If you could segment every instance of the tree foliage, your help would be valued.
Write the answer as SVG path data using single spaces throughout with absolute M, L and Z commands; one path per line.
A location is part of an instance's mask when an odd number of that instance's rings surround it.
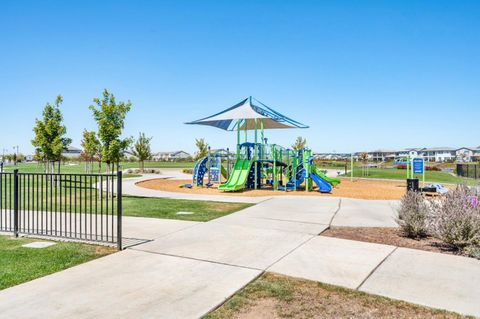
M 145 171 L 144 170 L 144 162 L 152 158 L 152 155 L 150 143 L 152 139 L 152 137 L 146 137 L 145 133 L 139 133 L 139 137 L 138 138 L 134 144 L 132 150 L 131 150 L 133 155 L 138 159 L 141 165 L 141 172 Z
M 305 148 L 307 143 L 306 139 L 300 136 L 298 136 L 294 144 L 292 144 L 292 149 L 296 151 L 298 151 Z
M 102 98 L 93 98 L 95 105 L 90 105 L 93 115 L 98 127 L 98 138 L 101 143 L 101 159 L 109 165 L 117 163 L 117 166 L 125 151 L 132 142 L 132 138 L 121 138 L 122 132 L 126 116 L 130 110 L 132 105 L 130 101 L 126 102 L 116 102 L 114 95 L 110 93 L 105 88 Z
M 366 151 L 362 152 L 359 155 L 360 160 L 364 162 L 366 162 L 368 160 L 369 156 L 368 152 L 364 152 Z
M 63 125 L 63 117 L 59 107 L 63 101 L 62 96 L 58 95 L 53 105 L 49 103 L 46 104 L 42 115 L 42 119 L 36 119 L 35 127 L 33 129 L 35 136 L 32 143 L 42 160 L 48 163 L 61 160 L 62 151 L 66 149 L 71 144 L 71 139 L 65 137 L 67 131 L 65 125 Z
M 96 159 L 100 162 L 101 144 L 94 131 L 90 131 L 84 130 L 82 139 L 81 144 L 83 150 L 81 156 L 85 160 L 86 160 L 89 165 L 87 170 L 91 172 L 92 170 L 91 166 L 92 162 Z
M 199 159 L 208 155 L 208 143 L 205 142 L 204 138 L 199 138 L 201 139 L 195 139 L 195 143 L 197 150 L 195 153 L 194 158 L 194 160 L 199 160 Z

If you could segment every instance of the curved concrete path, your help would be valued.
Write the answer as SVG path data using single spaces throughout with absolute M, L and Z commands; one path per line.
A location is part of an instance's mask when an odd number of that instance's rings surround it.
M 394 202 L 349 200 L 330 197 L 309 197 L 289 196 L 271 198 L 239 212 L 205 223 L 124 217 L 124 232 L 130 236 L 144 238 L 150 240 L 119 253 L 71 268 L 0 292 L 0 313 L 7 318 L 93 318 L 97 317 L 114 318 L 200 318 L 265 271 L 269 271 L 329 283 L 428 306 L 440 308 L 465 314 L 480 316 L 480 260 L 383 245 L 319 236 L 330 225 L 394 225 Z
M 154 179 L 179 179 L 174 176 L 176 175 L 150 174 L 146 174 L 141 177 L 135 178 L 127 178 L 123 180 L 122 187 L 122 192 L 126 195 L 148 197 L 193 200 L 201 200 L 214 201 L 231 202 L 258 203 L 270 198 L 271 197 L 253 197 L 237 196 L 215 195 L 193 194 L 174 192 L 169 192 L 149 189 L 137 186 L 136 184 L 143 181 Z
M 247 210 L 250 217 L 319 224 L 336 226 L 357 227 L 397 227 L 395 207 L 398 205 L 398 201 L 376 200 L 366 200 L 319 196 L 317 197 L 292 195 L 259 197 L 216 195 L 194 194 L 161 191 L 144 188 L 137 185 L 138 182 L 158 178 L 171 178 L 167 175 L 145 175 L 141 177 L 125 179 L 122 186 L 124 194 L 135 196 L 178 199 L 252 203 L 258 204 Z

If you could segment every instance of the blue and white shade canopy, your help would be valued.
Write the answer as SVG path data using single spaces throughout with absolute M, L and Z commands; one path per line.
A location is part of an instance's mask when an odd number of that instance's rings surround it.
M 261 121 L 263 124 L 263 129 L 270 129 L 303 128 L 308 128 L 308 126 L 289 118 L 274 110 L 252 97 L 250 97 L 243 100 L 237 104 L 223 111 L 208 117 L 194 121 L 185 123 L 186 124 L 193 124 L 213 126 L 228 131 L 233 131 L 238 129 L 238 122 L 241 130 L 252 130 L 261 128 Z

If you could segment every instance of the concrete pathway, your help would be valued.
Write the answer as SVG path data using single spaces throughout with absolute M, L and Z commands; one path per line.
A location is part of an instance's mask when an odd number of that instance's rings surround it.
M 137 186 L 138 182 L 155 178 L 159 178 L 164 175 L 145 175 L 141 177 L 125 179 L 123 185 L 123 193 L 128 195 L 148 197 L 199 200 L 231 202 L 255 203 L 257 205 L 235 214 L 254 218 L 258 220 L 236 219 L 240 223 L 248 223 L 252 226 L 255 222 L 266 224 L 258 219 L 276 220 L 276 224 L 281 225 L 280 221 L 291 222 L 307 223 L 306 227 L 314 227 L 313 233 L 317 234 L 324 230 L 317 225 L 309 225 L 314 224 L 353 227 L 397 227 L 395 220 L 396 215 L 395 208 L 398 204 L 398 201 L 367 200 L 351 199 L 332 197 L 319 197 L 291 195 L 258 197 L 214 195 L 193 194 L 152 190 Z M 287 228 L 299 226 L 292 224 L 285 224 Z M 321 229 L 318 233 L 315 229 Z
M 391 246 L 344 240 L 329 237 L 317 236 L 299 248 L 268 269 L 271 271 L 295 277 L 299 277 L 354 289 L 358 288 L 362 283 L 370 274 L 396 247 Z
M 227 298 L 259 275 L 261 271 L 183 258 L 141 252 L 129 249 L 122 252 L 89 262 L 0 292 L 0 312 L 3 318 L 19 319 L 56 318 L 181 318 L 199 318 L 221 303 Z
M 399 248 L 375 270 L 360 288 L 360 290 L 431 307 L 449 310 L 480 317 L 480 260 L 456 256 L 422 251 L 403 248 Z
M 141 177 L 124 179 L 122 185 L 122 191 L 124 195 L 160 198 L 168 198 L 190 200 L 203 200 L 212 201 L 231 202 L 254 203 L 259 203 L 271 197 L 256 197 L 236 196 L 216 195 L 194 194 L 161 191 L 149 189 L 137 186 L 136 184 L 142 181 L 161 178 L 171 178 L 167 175 L 151 174 L 146 174 Z
M 5 290 L 0 292 L 0 313 L 7 318 L 69 318 L 119 317 L 162 318 L 198 318 L 217 306 L 264 271 L 270 271 L 347 287 L 402 300 L 472 315 L 480 316 L 480 261 L 467 258 L 333 238 L 317 236 L 330 225 L 345 226 L 393 226 L 395 202 L 349 200 L 330 197 L 312 197 L 286 196 L 267 199 L 245 210 L 205 223 L 124 217 L 124 236 L 148 240 L 119 253 Z
M 341 202 L 341 206 L 331 224 L 333 226 L 356 227 L 399 227 L 395 220 L 397 216 L 396 209 L 399 205 L 399 201 L 385 200 L 367 200 L 342 198 Z
M 205 223 L 162 237 L 163 238 L 132 248 L 138 250 L 161 254 L 205 260 L 224 264 L 233 265 L 261 270 L 265 269 L 314 236 L 307 234 L 240 226 L 235 226 L 217 223 Z

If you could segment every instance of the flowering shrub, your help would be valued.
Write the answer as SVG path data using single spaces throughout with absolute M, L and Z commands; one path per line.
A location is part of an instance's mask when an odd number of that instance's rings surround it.
M 480 209 L 479 200 L 474 191 L 464 186 L 458 186 L 456 189 L 449 192 L 437 202 L 432 205 L 432 220 L 431 229 L 433 234 L 444 242 L 462 250 L 479 252 L 480 244 Z
M 413 191 L 408 191 L 402 199 L 398 211 L 398 215 L 397 222 L 400 226 L 403 232 L 408 237 L 415 238 L 427 236 L 428 232 L 430 209 L 429 204 L 426 202 L 421 193 Z
M 436 166 L 425 166 L 425 171 L 441 171 L 441 168 L 440 168 Z M 400 164 L 395 167 L 398 169 L 405 170 L 407 169 L 407 165 L 405 164 Z

